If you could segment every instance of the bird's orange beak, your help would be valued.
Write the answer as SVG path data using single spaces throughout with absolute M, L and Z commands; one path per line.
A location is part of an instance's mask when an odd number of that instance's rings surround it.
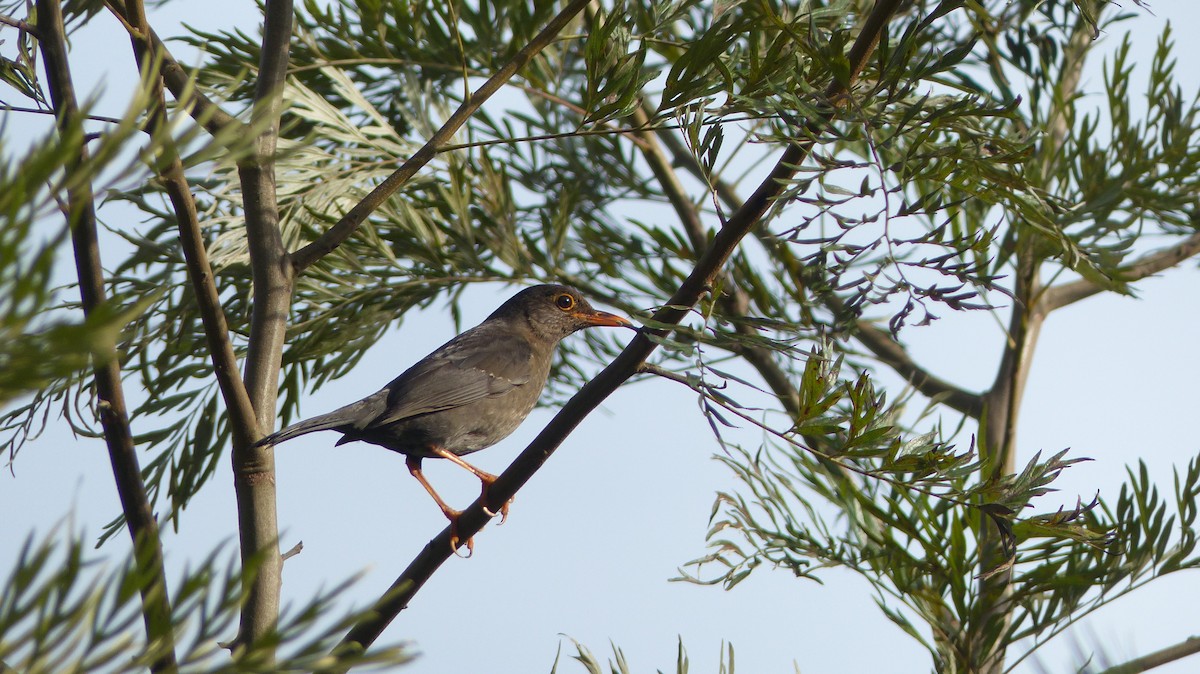
M 628 320 L 620 316 L 606 312 L 598 311 L 589 312 L 578 314 L 578 317 L 592 326 L 615 327 L 623 327 L 636 329 L 634 325 Z

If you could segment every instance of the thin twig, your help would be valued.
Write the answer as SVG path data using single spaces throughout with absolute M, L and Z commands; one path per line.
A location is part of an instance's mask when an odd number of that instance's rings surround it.
M 177 672 L 172 613 L 166 582 L 159 532 L 142 477 L 123 391 L 119 361 L 113 352 L 94 364 L 94 379 L 99 415 L 126 524 L 134 544 L 135 563 L 143 580 L 139 589 L 142 599 L 142 611 L 148 642 L 156 651 L 151 667 L 152 672 Z M 72 180 L 67 190 L 68 216 L 84 313 L 90 315 L 107 301 L 99 248 L 94 199 L 90 180 Z M 58 0 L 38 0 L 36 7 L 41 37 L 40 46 L 44 59 L 52 103 L 57 112 L 60 137 L 65 138 L 82 130 L 82 120 L 71 79 L 61 7 Z M 68 175 L 77 174 L 88 162 L 88 150 L 82 143 L 65 167 Z
M 649 374 L 667 379 L 684 385 L 695 390 L 695 383 L 690 379 L 688 375 L 682 374 L 672 371 L 651 363 L 641 363 L 636 370 L 636 374 Z
M 41 35 L 38 30 L 37 26 L 32 25 L 23 20 L 6 15 L 0 14 L 0 24 L 7 25 L 16 28 L 21 31 L 28 33 L 36 38 L 41 39 Z
M 289 559 L 301 553 L 303 549 L 303 542 L 299 541 L 291 548 L 287 551 L 281 554 L 281 561 L 285 562 Z
M 30 108 L 18 106 L 13 106 L 5 104 L 0 104 L 0 111 L 38 114 L 45 115 L 57 115 L 55 111 L 50 109 Z M 123 120 L 117 118 L 98 115 L 85 115 L 80 118 L 92 121 L 103 122 L 111 124 L 120 124 Z
M 665 335 L 669 330 L 642 330 L 608 367 L 580 389 L 489 489 L 488 498 L 481 497 L 463 512 L 457 526 L 457 536 L 465 541 L 479 531 L 490 519 L 485 510 L 493 512 L 516 494 L 582 420 L 640 368 L 658 345 L 645 334 Z M 829 108 L 820 117 L 809 120 L 804 134 L 785 150 L 768 177 L 719 230 L 690 274 L 670 300 L 652 317 L 656 323 L 677 324 L 708 290 L 712 282 L 745 235 L 758 223 L 787 185 L 812 148 L 816 130 L 832 118 L 835 110 Z M 451 554 L 451 528 L 447 527 L 420 552 L 375 605 L 369 616 L 359 621 L 334 650 L 337 656 L 359 653 L 370 647 L 387 626 Z M 879 0 L 863 25 L 862 31 L 849 52 L 850 83 L 858 77 L 886 28 L 887 22 L 903 0 Z M 848 91 L 835 81 L 826 89 L 827 100 L 843 99 Z

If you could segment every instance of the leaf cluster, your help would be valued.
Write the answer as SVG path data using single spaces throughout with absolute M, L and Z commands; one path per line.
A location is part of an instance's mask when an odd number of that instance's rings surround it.
M 135 636 L 142 617 L 139 593 L 148 580 L 128 558 L 103 565 L 87 552 L 83 539 L 77 535 L 64 536 L 57 530 L 41 540 L 29 537 L 4 582 L 5 592 L 0 599 L 0 662 L 16 671 L 29 673 L 75 671 L 141 672 L 160 657 L 165 644 L 147 642 Z M 330 621 L 337 597 L 347 588 L 348 582 L 320 594 L 283 615 L 275 633 L 253 649 L 240 649 L 230 654 L 221 644 L 233 637 L 244 596 L 242 573 L 255 573 L 218 549 L 182 574 L 170 590 L 175 605 L 172 616 L 179 665 L 191 671 L 226 672 L 310 671 L 335 665 L 377 667 L 397 666 L 411 657 L 399 646 L 384 646 L 366 656 L 347 654 L 335 662 L 329 654 L 338 637 L 358 616 L 352 613 Z
M 822 568 L 837 567 L 855 571 L 876 588 L 880 608 L 905 631 L 926 645 L 939 668 L 952 672 L 959 660 L 960 635 L 972 629 L 984 634 L 991 647 L 1031 640 L 1026 655 L 1089 612 L 1163 575 L 1196 568 L 1196 499 L 1200 485 L 1199 458 L 1177 475 L 1174 497 L 1164 500 L 1142 464 L 1114 500 L 1097 497 L 1090 503 L 1043 513 L 1035 510 L 1060 472 L 1083 459 L 1066 457 L 1066 452 L 1031 459 L 1021 472 L 984 481 L 974 451 L 959 451 L 932 433 L 906 439 L 901 406 L 888 403 L 864 378 L 841 380 L 839 361 L 814 350 L 799 385 L 800 404 L 791 429 L 759 424 L 766 439 L 757 448 L 725 442 L 726 455 L 718 457 L 739 480 L 742 489 L 721 492 L 714 503 L 709 534 L 710 553 L 689 563 L 681 579 L 732 588 L 758 568 L 784 568 L 798 576 L 819 580 Z M 979 532 L 984 526 L 1000 530 L 1006 549 L 1001 566 L 983 569 L 983 575 L 1011 572 L 1010 612 L 995 615 L 986 599 L 972 590 L 980 575 Z M 737 404 L 729 390 L 694 386 L 725 414 L 719 418 L 751 423 L 754 411 Z

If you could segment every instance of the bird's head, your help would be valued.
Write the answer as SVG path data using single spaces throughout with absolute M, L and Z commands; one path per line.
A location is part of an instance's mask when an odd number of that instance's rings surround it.
M 524 289 L 500 306 L 487 320 L 499 319 L 525 321 L 535 334 L 550 341 L 557 341 L 572 333 L 585 328 L 601 326 L 635 328 L 631 322 L 619 316 L 594 309 L 577 290 L 563 285 L 545 284 Z

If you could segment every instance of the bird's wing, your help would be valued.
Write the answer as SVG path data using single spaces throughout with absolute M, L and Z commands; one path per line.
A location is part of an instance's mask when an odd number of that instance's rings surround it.
M 368 427 L 378 427 L 420 415 L 460 407 L 482 399 L 503 394 L 517 387 L 528 384 L 531 378 L 533 351 L 527 340 L 515 336 L 488 331 L 468 331 L 448 343 L 395 379 L 383 390 L 388 392 L 386 409 L 371 421 Z

